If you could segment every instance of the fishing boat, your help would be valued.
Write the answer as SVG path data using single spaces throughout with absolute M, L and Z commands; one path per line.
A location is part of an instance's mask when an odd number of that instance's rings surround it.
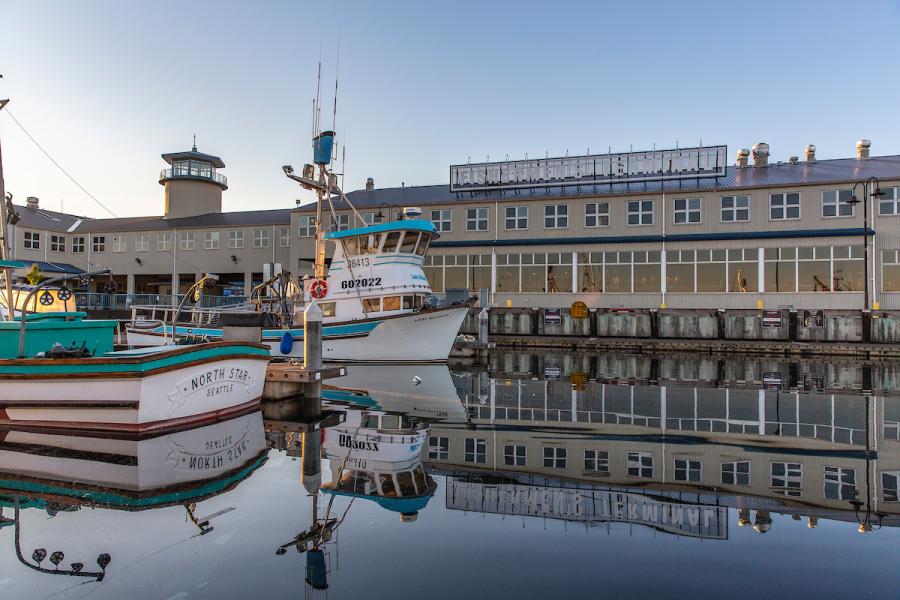
M 305 165 L 302 176 L 294 174 L 292 167 L 283 167 L 288 177 L 318 194 L 315 264 L 315 274 L 302 281 L 302 293 L 285 309 L 286 298 L 274 317 L 286 313 L 294 317 L 285 324 L 262 329 L 262 340 L 276 356 L 303 357 L 302 312 L 310 302 L 318 303 L 323 313 L 323 360 L 346 362 L 442 362 L 447 360 L 454 341 L 474 299 L 442 306 L 435 299 L 422 267 L 430 242 L 440 237 L 433 224 L 420 218 L 421 209 L 406 206 L 401 220 L 339 231 L 329 231 L 321 218 L 339 198 L 355 211 L 348 198 L 337 186 L 336 176 L 329 170 L 334 134 L 324 131 L 313 140 L 318 177 L 314 165 Z M 240 311 L 181 310 L 156 306 L 135 306 L 132 310 L 132 319 L 126 329 L 128 344 L 135 346 L 163 345 L 183 337 L 197 336 L 213 340 L 222 338 L 222 328 L 214 324 L 227 313 Z M 333 244 L 329 268 L 326 275 L 326 242 Z
M 261 344 L 224 341 L 198 344 L 114 351 L 114 338 L 118 322 L 111 320 L 89 320 L 84 312 L 37 312 L 7 310 L 8 320 L 0 321 L 0 427 L 15 425 L 46 429 L 119 432 L 128 435 L 146 435 L 212 422 L 248 412 L 258 406 L 270 357 L 269 349 Z M 28 306 L 33 296 L 65 296 L 68 289 L 65 285 L 71 274 L 50 279 L 31 290 L 22 305 Z M 52 302 L 41 300 L 39 305 L 52 306 Z

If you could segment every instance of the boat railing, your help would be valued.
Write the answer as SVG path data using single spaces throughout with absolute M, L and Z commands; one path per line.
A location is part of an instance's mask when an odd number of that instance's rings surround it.
M 220 315 L 224 312 L 256 312 L 255 307 L 246 301 L 240 304 L 234 304 L 211 307 L 195 306 L 182 307 L 179 312 L 179 323 L 189 323 L 199 326 L 215 326 Z M 132 305 L 130 308 L 132 312 L 132 322 L 164 323 L 171 324 L 174 313 L 178 309 L 169 304 L 148 304 L 144 305 Z
M 181 303 L 184 298 L 183 294 L 174 295 L 168 294 L 117 294 L 86 292 L 76 292 L 77 307 L 87 310 L 129 310 L 136 306 L 176 306 Z M 205 308 L 216 308 L 227 307 L 245 304 L 247 300 L 246 296 L 230 296 L 202 295 L 196 305 Z

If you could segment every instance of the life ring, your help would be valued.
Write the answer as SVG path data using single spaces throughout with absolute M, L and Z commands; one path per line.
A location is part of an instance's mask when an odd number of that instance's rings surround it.
M 322 279 L 316 279 L 311 282 L 310 288 L 310 294 L 312 298 L 318 300 L 323 299 L 327 295 L 328 289 L 327 282 Z

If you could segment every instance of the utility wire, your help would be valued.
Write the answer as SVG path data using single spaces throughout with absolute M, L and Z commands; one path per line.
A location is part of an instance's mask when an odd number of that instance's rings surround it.
M 99 200 L 85 188 L 70 174 L 47 152 L 11 112 L 8 108 L 4 112 L 8 115 L 21 130 L 50 161 L 70 180 L 83 192 L 113 217 L 117 217 L 117 215 Z

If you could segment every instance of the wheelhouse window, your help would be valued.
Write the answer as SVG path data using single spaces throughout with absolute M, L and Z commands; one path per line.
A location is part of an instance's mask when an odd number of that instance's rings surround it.
M 50 250 L 54 252 L 66 252 L 66 240 L 65 236 L 55 235 L 51 235 L 50 244 Z
M 319 306 L 321 309 L 324 317 L 332 317 L 336 316 L 336 302 L 326 302 L 324 303 L 319 303 Z
M 391 253 L 396 252 L 399 244 L 402 232 L 397 231 L 393 231 L 386 234 L 384 244 L 382 250 L 383 253 Z
M 105 236 L 93 236 L 92 241 L 92 252 L 105 252 L 105 248 L 106 240 Z
M 832 217 L 852 217 L 854 214 L 854 206 L 848 203 L 852 195 L 851 189 L 843 190 L 831 190 L 822 192 L 822 216 L 827 218 Z
M 431 210 L 431 221 L 437 232 L 441 233 L 450 232 L 452 225 L 451 215 L 452 217 L 451 209 Z
M 609 203 L 605 202 L 590 202 L 585 205 L 585 227 L 591 228 L 596 227 L 604 227 L 609 226 L 610 222 L 609 211 Z
M 387 296 L 383 298 L 383 311 L 393 311 L 401 309 L 401 296 Z
M 298 220 L 298 237 L 313 237 L 315 234 L 315 217 L 311 215 L 301 215 Z
M 418 239 L 418 232 L 410 231 L 405 231 L 404 234 L 403 239 L 400 245 L 399 252 L 408 254 L 413 253 Z
M 653 225 L 653 200 L 644 200 L 642 201 L 628 201 L 628 208 L 627 224 L 631 226 L 644 225 Z
M 528 206 L 507 206 L 505 209 L 505 230 L 524 230 L 528 228 Z
M 560 228 L 560 229 L 568 227 L 568 205 L 564 204 L 560 204 L 556 205 L 544 205 L 544 228 L 551 229 Z
M 363 299 L 364 312 L 381 312 L 381 298 L 375 297 L 377 298 L 367 298 Z
M 426 233 L 422 233 L 419 239 L 419 243 L 416 247 L 415 253 L 418 255 L 423 256 L 426 254 L 431 239 L 431 235 Z
M 721 202 L 721 222 L 745 222 L 750 220 L 749 205 L 750 207 L 750 197 L 747 195 L 738 195 L 734 196 L 722 196 L 720 200 Z
M 791 220 L 800 219 L 800 193 L 794 192 L 792 193 L 784 193 L 770 194 L 770 220 Z
M 885 188 L 880 188 L 883 194 L 880 199 L 879 204 L 879 214 L 884 215 L 900 215 L 900 188 L 896 187 L 889 187 Z
M 477 208 L 467 208 L 466 231 L 488 231 L 488 207 L 479 207 Z
M 40 249 L 40 233 L 28 231 L 24 231 L 24 248 L 27 249 L 37 250 Z
M 680 198 L 674 200 L 674 224 L 700 224 L 702 219 L 701 204 L 701 198 Z

